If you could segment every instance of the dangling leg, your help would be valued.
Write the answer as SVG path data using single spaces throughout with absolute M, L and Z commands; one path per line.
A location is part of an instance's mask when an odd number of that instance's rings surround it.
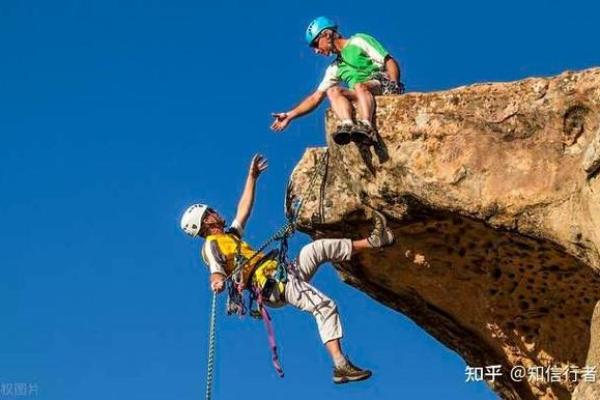
M 321 339 L 329 353 L 334 365 L 334 372 L 333 379 L 335 383 L 343 383 L 368 379 L 371 375 L 371 371 L 361 369 L 355 366 L 344 356 L 341 346 L 341 339 L 343 335 L 342 327 L 337 307 L 333 301 L 311 285 L 296 276 L 290 276 L 286 286 L 285 293 L 286 301 L 298 309 L 312 313 L 316 321 Z
M 350 133 L 354 124 L 352 117 L 353 110 L 351 101 L 355 99 L 354 94 L 353 93 L 338 86 L 333 86 L 327 90 L 327 95 L 330 101 L 331 106 L 334 112 L 340 121 L 340 125 L 336 129 L 336 131 L 333 136 L 335 142 L 340 145 L 344 145 L 350 142 Z
M 303 247 L 298 258 L 296 274 L 290 275 L 285 290 L 285 298 L 288 303 L 302 310 L 312 313 L 316 320 L 320 336 L 334 363 L 334 383 L 342 383 L 366 379 L 371 376 L 371 372 L 354 366 L 344 355 L 341 347 L 342 327 L 336 304 L 329 298 L 312 286 L 308 282 L 314 275 L 319 266 L 328 261 L 338 262 L 350 260 L 352 254 L 368 249 L 387 246 L 393 243 L 394 238 L 393 233 L 387 226 L 386 220 L 382 213 L 374 211 L 374 227 L 369 238 L 353 241 L 349 239 L 321 239 Z
M 357 107 L 357 120 L 362 122 L 371 125 L 373 121 L 372 120 L 375 108 L 375 100 L 373 95 L 371 91 L 371 87 L 375 85 L 368 83 L 357 83 L 354 89 L 356 94 L 358 106 Z
M 374 95 L 380 93 L 381 89 L 380 81 L 372 80 L 371 81 L 355 84 L 354 91 L 357 101 L 357 124 L 351 135 L 351 138 L 354 142 L 366 144 L 372 144 L 377 141 L 377 137 L 373 123 L 373 117 L 376 105 Z

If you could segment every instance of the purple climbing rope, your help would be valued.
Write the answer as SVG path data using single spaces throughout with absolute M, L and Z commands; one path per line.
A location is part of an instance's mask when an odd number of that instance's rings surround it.
M 265 327 L 267 332 L 270 349 L 271 349 L 273 365 L 280 378 L 284 378 L 284 372 L 280 363 L 278 354 L 273 325 L 272 322 L 271 317 L 263 303 L 261 292 L 256 287 L 252 287 L 256 296 L 257 301 Z

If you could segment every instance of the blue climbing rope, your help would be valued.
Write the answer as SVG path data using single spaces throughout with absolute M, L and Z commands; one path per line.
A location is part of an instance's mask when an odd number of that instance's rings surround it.
M 206 393 L 205 400 L 211 400 L 212 396 L 212 389 L 214 373 L 215 356 L 216 338 L 216 314 L 217 293 L 213 291 L 211 309 L 210 313 L 209 332 L 209 338 L 207 372 L 206 389 Z

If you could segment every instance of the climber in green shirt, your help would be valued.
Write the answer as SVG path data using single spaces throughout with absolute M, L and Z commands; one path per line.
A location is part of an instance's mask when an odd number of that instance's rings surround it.
M 336 143 L 343 145 L 352 141 L 365 144 L 375 144 L 377 136 L 373 124 L 373 116 L 375 105 L 374 95 L 385 94 L 403 94 L 403 86 L 400 82 L 400 71 L 397 63 L 383 46 L 372 36 L 360 33 L 345 39 L 338 31 L 337 25 L 327 17 L 318 17 L 307 27 L 306 40 L 316 53 L 326 56 L 335 55 L 336 59 L 329 65 L 321 82 L 315 91 L 290 111 L 272 114 L 275 119 L 271 126 L 274 131 L 279 132 L 284 130 L 292 120 L 313 111 L 327 95 L 333 110 L 341 122 L 333 137 Z M 356 123 L 353 119 L 352 101 L 357 103 Z M 342 81 L 346 84 L 347 88 L 339 86 Z

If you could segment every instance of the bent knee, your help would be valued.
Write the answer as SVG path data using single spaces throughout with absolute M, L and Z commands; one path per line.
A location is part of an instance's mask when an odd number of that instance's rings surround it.
M 325 245 L 325 239 L 318 239 L 304 246 L 300 251 L 299 255 L 299 259 L 304 260 L 311 260 L 311 262 L 317 263 L 321 261 L 326 256 Z
M 338 310 L 337 305 L 332 299 L 326 296 L 322 296 L 320 302 L 315 305 L 312 311 L 313 314 L 317 314 L 321 316 L 326 318 L 332 315 L 337 314 Z
M 324 310 L 330 313 L 338 311 L 337 310 L 337 305 L 335 301 L 326 295 L 322 293 L 320 293 L 320 300 L 317 304 L 317 309 L 320 310 Z
M 326 93 L 329 98 L 336 97 L 340 96 L 342 94 L 342 90 L 341 89 L 339 86 L 334 86 L 327 89 Z
M 370 93 L 370 88 L 367 84 L 363 83 L 357 83 L 354 87 L 355 92 L 358 93 L 366 93 L 366 92 Z

